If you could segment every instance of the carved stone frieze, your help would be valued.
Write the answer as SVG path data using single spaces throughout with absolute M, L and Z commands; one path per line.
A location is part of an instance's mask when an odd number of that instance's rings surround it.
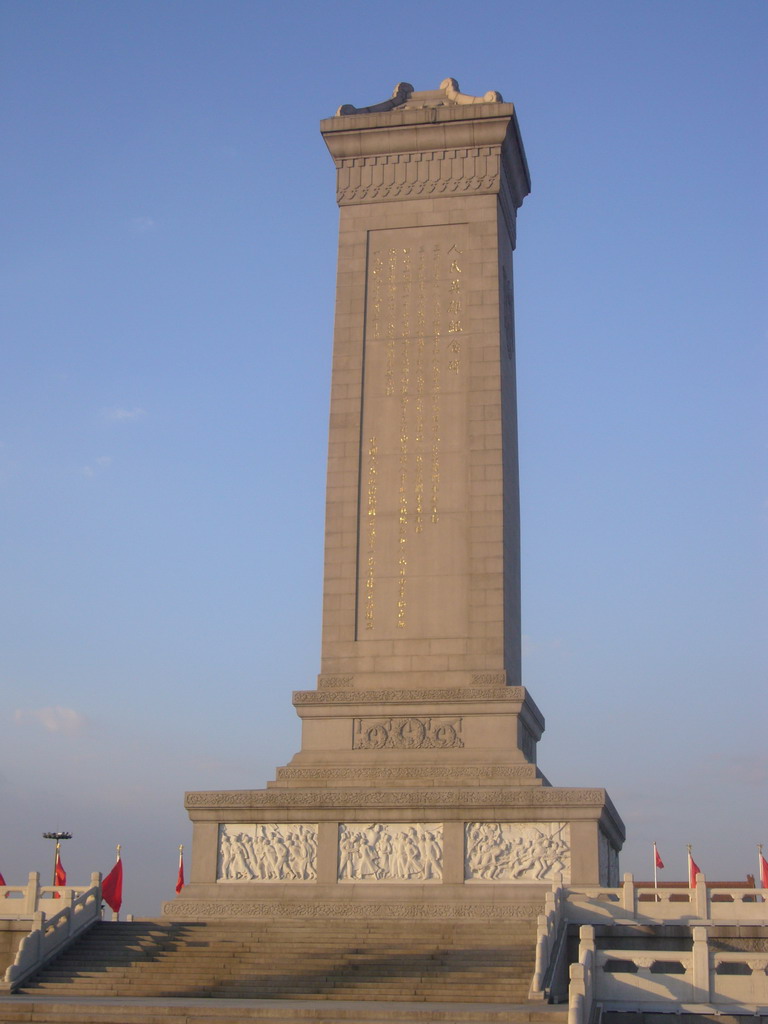
M 477 673 L 472 675 L 472 685 L 477 687 L 490 686 L 506 686 L 507 682 L 506 672 L 500 672 L 498 673 Z M 520 687 L 510 687 L 510 690 L 520 690 Z
M 349 675 L 336 676 L 328 675 L 320 675 L 318 678 L 318 687 L 320 690 L 329 689 L 342 689 L 349 686 L 352 682 L 355 676 Z
M 402 717 L 398 718 L 386 718 L 354 719 L 353 749 L 444 749 L 462 747 L 462 718 L 436 718 Z
M 386 901 L 374 902 L 354 900 L 344 901 L 281 902 L 242 900 L 238 901 L 176 900 L 163 904 L 163 915 L 170 918 L 191 920 L 222 917 L 241 918 L 273 918 L 277 919 L 310 918 L 324 919 L 369 917 L 375 919 L 446 920 L 535 920 L 542 910 L 542 902 L 468 903 L 410 903 Z
M 357 780 L 363 781 L 415 779 L 465 779 L 472 783 L 476 780 L 516 781 L 536 779 L 536 767 L 530 764 L 467 767 L 453 765 L 429 766 L 373 766 L 318 768 L 281 767 L 277 771 L 277 779 L 283 781 L 305 781 L 309 783 L 314 781 Z
M 339 825 L 338 880 L 360 882 L 409 882 L 442 881 L 443 833 L 441 824 L 407 824 L 355 823 Z
M 217 880 L 221 882 L 247 881 L 252 882 L 303 882 L 316 880 L 317 824 L 271 824 L 220 824 L 219 829 L 219 842 Z
M 328 689 L 328 691 L 302 690 L 293 692 L 293 705 L 332 704 L 343 703 L 347 704 L 398 703 L 430 703 L 450 701 L 463 702 L 502 701 L 514 703 L 525 700 L 525 689 L 521 687 L 511 687 L 499 685 L 495 688 L 490 688 L 490 683 L 488 688 L 466 687 L 457 687 L 438 689 L 393 689 L 366 691 Z
M 491 147 L 476 147 L 425 152 L 373 155 L 362 157 L 341 158 L 337 163 L 337 202 L 341 205 L 356 203 L 438 195 L 498 193 L 500 185 L 500 158 L 498 149 Z
M 566 822 L 538 822 L 534 823 L 470 823 L 465 826 L 465 877 L 468 881 L 491 882 L 551 882 L 560 877 L 567 883 L 570 879 L 570 828 Z
M 465 806 L 469 807 L 488 806 L 562 805 L 599 806 L 604 803 L 604 790 L 560 789 L 528 787 L 511 788 L 472 788 L 380 790 L 341 789 L 279 790 L 248 790 L 208 792 L 199 791 L 186 793 L 185 806 L 190 808 L 251 807 L 306 807 L 333 808 L 346 804 L 354 806 Z

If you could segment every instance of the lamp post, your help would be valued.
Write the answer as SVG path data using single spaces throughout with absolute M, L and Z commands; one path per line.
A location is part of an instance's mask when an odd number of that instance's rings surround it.
M 57 868 L 59 860 L 59 854 L 61 841 L 71 839 L 73 834 L 67 832 L 63 832 L 47 832 L 42 834 L 45 839 L 55 840 L 55 851 L 54 862 L 53 879 L 52 883 L 55 887 L 57 883 Z

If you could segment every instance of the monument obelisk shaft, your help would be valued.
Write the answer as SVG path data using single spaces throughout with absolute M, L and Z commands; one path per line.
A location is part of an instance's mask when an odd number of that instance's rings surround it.
M 512 271 L 516 210 L 530 189 L 525 158 L 512 104 L 497 103 L 449 105 L 439 91 L 386 113 L 352 113 L 322 122 L 322 133 L 337 165 L 340 229 L 328 471 L 322 665 L 321 677 L 347 677 L 353 688 L 469 686 L 477 674 L 501 676 L 512 686 L 520 683 L 519 525 Z

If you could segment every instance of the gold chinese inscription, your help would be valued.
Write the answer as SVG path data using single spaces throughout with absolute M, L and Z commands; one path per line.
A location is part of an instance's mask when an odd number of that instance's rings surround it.
M 461 377 L 466 317 L 464 289 L 467 267 L 461 230 L 451 237 L 451 229 L 438 228 L 428 231 L 383 232 L 384 238 L 407 241 L 409 235 L 418 239 L 414 244 L 372 244 L 369 253 L 363 426 L 364 446 L 361 502 L 360 575 L 362 599 L 361 616 L 366 631 L 373 631 L 380 614 L 399 633 L 407 628 L 411 568 L 426 530 L 439 524 L 441 516 L 441 465 L 443 453 L 443 404 L 446 388 L 455 394 Z M 377 551 L 377 514 L 379 530 L 392 540 Z M 397 494 L 382 491 L 382 480 L 396 482 Z M 382 590 L 380 585 L 385 578 L 393 581 Z M 382 479 L 379 469 L 390 466 Z
M 374 625 L 375 558 L 376 526 L 377 469 L 376 460 L 378 450 L 375 437 L 370 437 L 368 445 L 367 502 L 366 517 L 366 535 L 367 539 L 366 558 L 365 599 L 365 626 L 367 630 L 372 630 Z

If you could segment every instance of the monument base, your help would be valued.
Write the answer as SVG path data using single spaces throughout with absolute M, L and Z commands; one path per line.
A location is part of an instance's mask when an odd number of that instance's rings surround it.
M 552 788 L 531 759 L 543 725 L 541 715 L 522 687 L 499 687 L 492 690 L 400 691 L 396 697 L 381 691 L 300 691 L 293 696 L 304 724 L 302 749 L 265 789 L 187 793 L 186 806 L 194 825 L 191 875 L 181 897 L 164 905 L 164 914 L 177 918 L 240 917 L 334 917 L 365 914 L 397 918 L 512 918 L 538 915 L 545 890 L 559 878 L 566 883 L 618 885 L 618 852 L 625 836 L 622 823 L 604 789 Z

